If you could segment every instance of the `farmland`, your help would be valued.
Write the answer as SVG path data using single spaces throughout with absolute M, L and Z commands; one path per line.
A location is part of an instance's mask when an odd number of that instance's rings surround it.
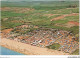
M 67 47 L 64 51 L 63 49 L 65 49 L 61 46 L 64 45 L 58 41 L 58 40 L 63 41 L 63 44 L 65 40 L 69 40 L 69 43 L 73 43 L 77 46 L 78 46 L 79 38 L 79 5 L 78 1 L 53 1 L 54 2 L 50 1 L 37 1 L 29 2 L 31 1 L 24 2 L 26 1 L 18 2 L 3 2 L 2 0 L 1 11 L 1 30 L 3 31 L 7 29 L 13 29 L 9 34 L 8 32 L 9 36 L 8 34 L 9 37 L 7 38 L 13 38 L 11 39 L 20 38 L 19 42 L 21 40 L 22 42 L 27 41 L 25 42 L 30 41 L 30 42 L 26 44 L 30 44 L 34 45 L 32 44 L 34 39 L 36 42 L 36 38 L 35 37 L 39 36 L 40 37 L 40 41 L 42 37 L 41 37 L 41 32 L 45 32 L 43 33 L 47 32 L 46 33 L 46 35 L 43 36 L 43 38 L 46 38 L 46 40 L 42 40 L 46 42 L 49 38 L 45 37 L 48 35 L 50 36 L 48 37 L 56 38 L 55 37 L 55 36 L 54 37 L 51 35 L 52 33 L 50 30 L 56 29 L 58 31 L 55 31 L 55 33 L 54 32 L 53 35 L 56 34 L 58 38 L 56 41 L 56 39 L 53 40 L 55 40 L 54 44 L 49 44 L 51 45 L 47 46 L 48 48 L 60 50 L 65 52 L 68 48 Z M 71 53 L 74 54 L 78 54 L 77 49 L 79 48 L 75 48 L 72 44 L 73 49 L 74 47 L 75 49 L 73 51 L 70 51 L 71 50 L 71 47 L 70 50 L 69 49 L 68 53 L 70 52 L 71 55 Z M 43 44 L 41 46 L 41 47 L 45 47 L 47 45 L 46 43 L 44 44 L 41 43 L 39 44 L 40 43 L 36 44 L 36 46 L 40 47 L 37 45 Z M 58 35 L 57 34 L 57 32 L 59 32 L 63 35 L 60 36 L 63 36 L 62 39 L 59 39 L 60 35 Z M 72 39 L 74 36 L 75 38 L 74 42 Z M 72 35 L 68 34 L 68 32 L 71 32 Z M 70 40 L 71 39 L 73 42 L 70 42 Z M 15 33 L 15 36 L 10 36 L 13 35 L 14 35 Z M 46 31 L 46 30 L 48 27 L 48 30 Z M 45 29 L 44 31 L 41 29 Z M 74 51 L 76 52 L 72 53 Z M 32 39 L 31 41 L 29 40 Z M 67 42 L 66 45 L 68 44 Z M 69 38 L 71 38 L 69 39 L 67 38 Z M 48 34 L 47 33 L 50 33 Z M 67 37 L 66 36 L 67 34 Z M 59 48 L 60 47 L 62 48 Z

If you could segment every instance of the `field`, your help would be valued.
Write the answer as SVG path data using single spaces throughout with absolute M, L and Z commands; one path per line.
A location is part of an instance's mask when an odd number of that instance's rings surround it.
M 70 32 L 78 39 L 75 41 L 79 42 L 79 5 L 78 1 L 54 1 L 56 2 L 48 1 L 37 1 L 29 2 L 31 1 L 24 2 L 26 1 L 18 2 L 3 2 L 2 0 L 1 9 L 1 29 L 2 31 L 7 29 L 11 29 L 11 28 L 13 29 L 12 33 L 17 34 L 19 34 L 15 36 L 19 36 L 24 35 L 30 32 L 32 32 L 41 28 L 49 28 L 61 30 Z M 61 46 L 55 43 L 53 44 L 55 45 L 51 45 L 47 48 L 56 49 L 57 49 Z M 73 53 L 76 54 L 76 52 Z

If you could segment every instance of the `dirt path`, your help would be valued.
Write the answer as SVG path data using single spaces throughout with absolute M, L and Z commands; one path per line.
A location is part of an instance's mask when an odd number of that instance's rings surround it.
M 71 24 L 72 25 L 79 26 L 79 23 L 74 21 L 69 21 L 68 24 L 70 25 Z
M 1 37 L 2 37 L 6 36 L 7 38 L 7 34 L 11 32 L 13 29 L 12 28 L 10 29 L 6 29 L 1 31 Z
M 12 29 L 8 29 L 2 30 L 2 33 L 6 33 L 7 35 L 9 33 L 14 29 L 10 28 Z
M 76 13 L 71 13 L 73 14 L 62 15 L 58 17 L 51 19 L 51 21 L 62 19 L 65 17 L 70 16 L 76 16 L 80 14 Z

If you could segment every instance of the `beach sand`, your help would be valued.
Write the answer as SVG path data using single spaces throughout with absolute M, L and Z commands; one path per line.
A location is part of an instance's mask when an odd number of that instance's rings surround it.
M 68 53 L 64 53 L 64 52 L 50 49 L 46 48 L 42 48 L 34 46 L 27 44 L 19 42 L 12 40 L 4 38 L 2 38 L 0 42 L 0 45 L 9 49 L 13 50 L 17 52 L 22 53 L 26 55 L 68 55 Z

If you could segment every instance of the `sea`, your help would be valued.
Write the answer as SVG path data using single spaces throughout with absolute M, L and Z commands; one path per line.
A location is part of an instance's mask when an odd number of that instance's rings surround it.
M 0 55 L 25 55 L 17 52 L 4 47 L 0 46 Z

